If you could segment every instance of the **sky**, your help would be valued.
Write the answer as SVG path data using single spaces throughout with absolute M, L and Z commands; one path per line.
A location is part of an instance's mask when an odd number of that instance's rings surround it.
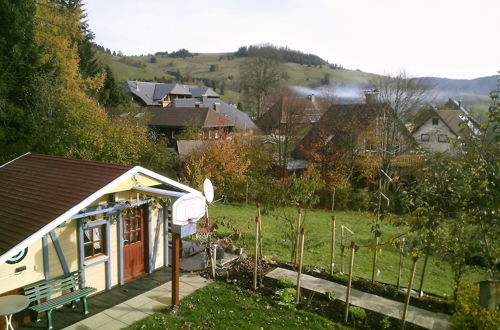
M 90 27 L 95 35 L 95 42 L 107 48 L 129 55 L 149 54 L 159 51 L 172 51 L 185 48 L 192 52 L 205 53 L 233 52 L 242 46 L 268 43 L 318 55 L 331 63 L 339 64 L 346 68 L 381 74 L 395 74 L 402 70 L 415 77 L 430 76 L 460 79 L 469 79 L 497 74 L 500 69 L 500 0 L 282 0 L 213 0 L 209 1 L 183 0 L 84 0 Z

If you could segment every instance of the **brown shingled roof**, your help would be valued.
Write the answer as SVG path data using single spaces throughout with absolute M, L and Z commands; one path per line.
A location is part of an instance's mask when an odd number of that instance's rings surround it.
M 134 167 L 106 163 L 35 154 L 27 154 L 0 167 L 0 229 L 0 256 L 5 253 L 91 195 Z
M 198 127 L 202 128 L 207 127 L 229 127 L 234 126 L 234 123 L 222 115 L 209 108 L 174 108 L 150 107 L 146 109 L 151 112 L 151 116 L 150 125 L 155 126 L 182 127 Z

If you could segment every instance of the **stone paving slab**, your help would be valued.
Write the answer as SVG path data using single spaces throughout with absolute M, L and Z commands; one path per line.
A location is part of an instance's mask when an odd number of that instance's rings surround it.
M 350 304 L 386 315 L 394 318 L 401 319 L 403 312 L 404 304 L 399 302 L 375 295 L 363 292 L 355 289 L 351 289 Z M 412 306 L 409 306 L 406 321 L 428 329 L 437 329 L 441 330 L 452 329 L 451 317 L 442 313 L 436 313 Z M 347 287 L 343 285 L 308 275 L 303 274 L 301 277 L 301 287 L 313 291 L 324 294 L 328 291 L 334 291 L 337 299 L 345 301 Z M 296 283 L 297 277 L 297 272 L 281 268 L 277 268 L 265 275 L 274 279 L 287 278 Z
M 158 311 L 168 308 L 171 303 L 171 282 L 167 282 L 155 288 L 140 295 L 125 301 L 120 304 L 107 309 L 93 316 L 65 328 L 65 330 L 82 330 L 95 329 L 112 330 L 124 328 Z M 182 298 L 190 294 L 212 282 L 198 275 L 186 274 L 180 277 L 180 297 Z

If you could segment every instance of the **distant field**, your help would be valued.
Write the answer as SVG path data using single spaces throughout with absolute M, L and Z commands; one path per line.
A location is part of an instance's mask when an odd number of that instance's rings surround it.
M 331 212 L 321 210 L 307 211 L 305 219 L 306 234 L 305 251 L 305 264 L 329 268 L 331 233 Z M 209 214 L 212 219 L 225 217 L 243 232 L 243 239 L 236 243 L 244 246 L 249 254 L 254 243 L 256 207 L 252 206 L 247 207 L 238 205 L 224 204 L 217 204 L 210 207 Z M 370 214 L 357 212 L 334 212 L 337 216 L 337 240 L 335 264 L 338 272 L 340 265 L 340 226 L 345 225 L 356 234 L 345 237 L 348 245 L 352 239 L 360 246 L 367 246 L 372 244 L 373 235 L 370 231 L 372 218 Z M 262 218 L 263 232 L 263 253 L 267 255 L 276 254 L 281 260 L 290 261 L 290 243 L 284 239 L 284 232 L 288 229 L 285 221 L 275 216 L 280 214 L 275 212 L 270 214 L 264 214 Z M 439 258 L 432 255 L 429 259 L 424 291 L 439 295 L 452 295 L 452 273 L 448 265 Z M 397 280 L 399 254 L 396 248 L 388 245 L 384 247 L 378 263 L 379 274 L 378 281 L 395 284 Z M 372 253 L 368 253 L 368 247 L 361 247 L 356 254 L 354 272 L 355 276 L 371 278 Z M 388 223 L 382 223 L 383 242 L 390 236 L 394 236 L 407 231 L 406 227 L 396 227 Z M 406 257 L 402 283 L 407 286 L 408 281 L 411 258 Z M 467 275 L 467 280 L 472 281 L 480 280 L 486 278 L 480 274 L 473 272 Z M 423 257 L 419 262 L 415 282 L 418 289 L 420 274 L 423 263 Z M 287 208 L 286 212 L 292 216 L 296 216 L 296 210 Z M 345 269 L 348 269 L 346 250 Z M 228 231 L 223 228 L 222 232 Z
M 156 56 L 157 62 L 151 64 L 151 56 L 125 56 L 143 67 L 139 67 L 121 62 L 119 56 L 114 56 L 99 52 L 98 57 L 104 63 L 110 65 L 118 81 L 124 81 L 132 79 L 143 80 L 153 80 L 162 78 L 169 79 L 175 79 L 175 77 L 167 72 L 179 70 L 182 75 L 186 77 L 210 79 L 219 82 L 224 81 L 226 85 L 224 99 L 230 102 L 239 102 L 239 70 L 244 58 L 236 58 L 229 60 L 221 53 L 207 53 L 185 58 L 173 58 L 162 56 Z M 291 63 L 285 63 L 285 67 L 290 78 L 288 82 L 291 85 L 298 85 L 308 87 L 318 87 L 326 74 L 330 75 L 331 82 L 355 84 L 364 84 L 373 79 L 374 75 L 358 71 L 348 70 L 334 70 L 326 66 L 310 66 Z M 210 65 L 217 65 L 217 71 L 210 72 Z

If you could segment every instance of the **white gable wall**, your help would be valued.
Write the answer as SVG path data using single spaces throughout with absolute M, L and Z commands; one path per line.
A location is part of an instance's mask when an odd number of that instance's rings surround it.
M 435 152 L 448 153 L 452 152 L 453 148 L 453 140 L 455 140 L 456 136 L 441 119 L 442 118 L 434 117 L 428 119 L 419 129 L 412 134 L 415 140 L 419 146 L 430 151 Z M 440 134 L 444 134 L 448 136 L 448 142 L 439 142 L 438 139 Z M 429 134 L 429 141 L 422 141 L 422 134 Z M 432 125 L 432 118 L 438 118 L 438 125 Z

